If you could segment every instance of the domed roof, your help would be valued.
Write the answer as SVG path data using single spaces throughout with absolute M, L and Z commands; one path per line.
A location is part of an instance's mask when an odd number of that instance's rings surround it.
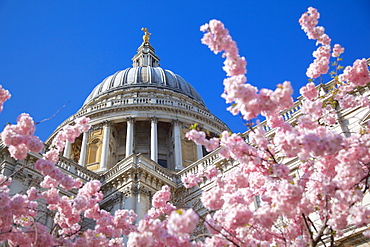
M 191 85 L 180 76 L 169 70 L 166 70 L 159 67 L 159 58 L 155 55 L 155 51 L 149 42 L 149 36 L 144 35 L 143 39 L 144 41 L 138 49 L 137 54 L 132 58 L 134 67 L 119 71 L 103 80 L 101 83 L 97 85 L 84 102 L 84 106 L 98 97 L 107 93 L 119 90 L 136 87 L 154 87 L 163 89 L 167 89 L 186 95 L 196 101 L 205 106 L 203 99 L 201 97 Z
M 139 67 L 128 68 L 124 70 L 119 71 L 112 75 L 104 79 L 101 83 L 97 85 L 86 99 L 84 105 L 101 95 L 118 90 L 127 88 L 138 87 L 154 87 L 168 89 L 179 93 L 184 94 L 204 105 L 204 102 L 200 95 L 196 91 L 193 86 L 186 81 L 179 75 L 176 74 L 169 70 L 162 69 L 161 67 L 151 67 L 149 66 L 145 67 L 137 66 Z

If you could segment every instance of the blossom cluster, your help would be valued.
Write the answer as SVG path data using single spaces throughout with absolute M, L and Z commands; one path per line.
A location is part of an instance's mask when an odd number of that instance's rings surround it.
M 293 101 L 291 96 L 293 92 L 290 82 L 286 81 L 283 83 L 278 85 L 276 90 L 262 89 L 258 92 L 257 88 L 250 84 L 246 83 L 247 79 L 245 75 L 246 71 L 246 62 L 244 57 L 240 57 L 238 53 L 238 49 L 235 41 L 233 41 L 228 31 L 224 26 L 223 23 L 217 20 L 211 20 L 209 23 L 202 26 L 201 31 L 205 32 L 202 42 L 210 47 L 210 49 L 216 53 L 224 51 L 225 60 L 223 69 L 229 77 L 224 80 L 224 92 L 221 96 L 226 100 L 226 103 L 235 103 L 227 109 L 233 114 L 236 115 L 240 113 L 243 115 L 244 119 L 249 120 L 256 117 L 260 114 L 266 116 L 273 115 L 285 108 L 292 106 Z
M 366 107 L 370 105 L 368 97 L 356 94 L 350 94 L 358 87 L 362 87 L 366 85 L 366 84 L 370 82 L 370 78 L 368 65 L 366 59 L 357 59 L 353 64 L 353 66 L 348 66 L 343 70 L 343 74 L 338 75 L 338 80 L 340 83 L 338 86 L 338 91 L 334 97 L 339 103 L 342 108 L 347 109 L 358 105 L 362 107 Z
M 44 176 L 44 182 L 41 183 L 41 185 L 46 184 L 42 187 L 55 187 L 60 185 L 63 189 L 69 190 L 73 188 L 80 188 L 82 184 L 79 180 L 73 179 L 72 177 L 65 174 L 58 168 L 55 165 L 59 158 L 59 154 L 63 151 L 67 141 L 73 143 L 75 139 L 82 133 L 87 131 L 90 127 L 88 118 L 84 117 L 75 120 L 75 125 L 71 126 L 69 125 L 63 128 L 55 137 L 52 141 L 51 146 L 52 148 L 43 154 L 43 158 L 38 160 L 34 165 L 35 169 L 39 171 Z
M 0 113 L 3 109 L 3 105 L 6 100 L 10 99 L 11 96 L 8 90 L 3 89 L 1 85 L 0 86 Z
M 306 33 L 309 39 L 317 40 L 317 45 L 321 44 L 313 54 L 315 60 L 310 65 L 307 71 L 306 75 L 311 78 L 316 78 L 323 74 L 327 73 L 329 69 L 330 58 L 331 54 L 331 48 L 330 44 L 331 40 L 328 35 L 324 33 L 325 31 L 324 27 L 320 26 L 317 26 L 320 15 L 318 11 L 314 7 L 309 7 L 307 12 L 303 14 L 299 20 L 299 22 L 302 28 Z M 333 50 L 333 57 L 338 57 L 345 50 L 338 44 L 336 44 Z
M 9 145 L 9 151 L 12 157 L 19 160 L 25 159 L 29 151 L 33 152 L 38 153 L 43 149 L 43 143 L 38 137 L 34 135 L 36 128 L 33 120 L 29 114 L 23 113 L 17 118 L 17 124 L 13 125 L 7 125 L 4 130 L 1 134 L 1 138 L 5 145 Z
M 259 123 L 243 136 L 223 132 L 217 142 L 220 144 L 219 155 L 233 162 L 236 166 L 224 174 L 219 174 L 213 178 L 214 186 L 202 193 L 201 202 L 212 214 L 206 215 L 205 224 L 210 235 L 197 246 L 271 246 L 271 244 L 289 246 L 316 246 L 323 238 L 340 237 L 347 226 L 352 224 L 359 228 L 370 225 L 369 209 L 359 203 L 363 200 L 368 187 L 367 182 L 370 176 L 370 154 L 369 150 L 370 130 L 368 125 L 359 134 L 344 135 L 333 128 L 338 124 L 339 117 L 335 108 L 326 102 L 313 82 L 308 83 L 299 90 L 302 95 L 302 103 L 296 122 L 287 122 L 273 109 L 285 109 L 291 105 L 287 100 L 271 100 L 272 91 L 264 89 L 259 90 L 246 82 L 246 76 L 239 74 L 225 79 L 225 92 L 223 96 L 229 103 L 236 102 L 230 109 L 234 113 L 241 113 L 246 120 L 261 114 L 267 117 L 267 124 L 275 129 L 273 137 L 267 137 L 265 130 Z M 307 71 L 308 77 L 315 78 L 328 72 L 330 55 L 337 57 L 345 51 L 338 43 L 331 53 L 329 36 L 324 33 L 324 27 L 317 27 L 319 14 L 315 8 L 309 8 L 299 21 L 310 39 L 315 39 L 320 46 L 313 54 L 316 59 Z M 356 97 L 349 93 L 357 87 L 366 85 L 370 80 L 367 62 L 363 59 L 356 61 L 352 67 L 347 67 L 339 77 L 340 81 L 344 82 L 334 96 L 342 109 L 361 107 L 369 107 L 368 97 Z M 201 29 L 212 33 L 205 33 L 207 45 L 214 51 L 221 52 L 223 47 L 229 48 L 222 42 L 231 40 L 228 31 L 222 30 L 223 25 L 212 22 Z M 198 185 L 206 178 L 201 171 L 182 178 L 183 184 L 188 188 Z M 203 133 L 192 130 L 185 136 L 199 144 L 209 145 L 208 141 Z M 287 165 L 280 163 L 282 157 L 289 161 L 297 160 L 298 164 L 294 172 Z M 217 26 L 215 39 L 211 40 L 213 29 L 209 26 Z M 289 91 L 287 86 L 277 86 L 281 90 Z M 259 101 L 257 97 L 263 97 L 265 101 Z M 254 107 L 246 108 L 248 103 Z
M 189 207 L 179 208 L 172 204 L 170 186 L 166 185 L 152 197 L 152 208 L 135 226 L 136 214 L 131 210 L 116 210 L 113 215 L 99 206 L 103 198 L 100 181 L 82 182 L 61 172 L 55 165 L 67 142 L 73 143 L 76 138 L 89 129 L 89 118 L 78 118 L 73 126 L 66 126 L 57 134 L 50 147 L 34 165 L 35 169 L 44 176 L 40 190 L 32 187 L 24 194 L 9 195 L 12 178 L 0 174 L 0 242 L 6 241 L 11 246 L 124 246 L 123 234 L 127 236 L 127 247 L 171 246 L 180 247 L 232 246 L 317 246 L 320 241 L 329 241 L 334 246 L 334 240 L 342 235 L 348 225 L 366 229 L 370 224 L 370 209 L 360 203 L 368 192 L 368 182 L 370 178 L 370 122 L 357 133 L 341 133 L 337 128 L 340 118 L 335 108 L 326 102 L 313 82 L 308 83 L 300 89 L 302 106 L 293 121 L 285 121 L 279 112 L 293 105 L 290 81 L 279 84 L 276 90 L 259 89 L 246 82 L 246 59 L 239 56 L 237 47 L 228 31 L 220 21 L 212 20 L 200 28 L 205 32 L 202 42 L 206 44 L 216 53 L 224 51 L 225 62 L 223 68 L 228 76 L 224 81 L 225 90 L 222 96 L 229 103 L 235 103 L 228 109 L 234 114 L 241 113 L 247 121 L 261 114 L 266 117 L 268 127 L 274 128 L 274 135 L 267 135 L 265 127 L 258 123 L 242 136 L 224 131 L 219 138 L 207 139 L 205 132 L 192 130 L 186 134 L 188 138 L 212 151 L 219 147 L 218 154 L 233 166 L 221 174 L 222 164 L 209 166 L 181 178 L 186 189 L 200 184 L 206 180 L 212 180 L 213 186 L 205 187 L 200 199 L 205 209 L 202 216 Z M 7 125 L 0 136 L 14 159 L 24 159 L 28 152 L 40 152 L 43 147 L 42 142 L 34 135 L 35 125 L 29 114 L 21 114 L 17 120 L 17 125 Z M 369 106 L 369 99 L 365 97 L 356 97 L 351 93 L 355 88 L 367 85 L 370 81 L 369 70 L 364 58 L 346 68 L 339 77 L 340 85 L 332 98 L 339 102 L 339 106 L 343 109 Z M 316 59 L 306 73 L 313 79 L 326 72 L 330 57 L 330 39 L 322 27 L 317 26 L 320 14 L 312 7 L 298 20 L 310 39 L 315 39 L 320 46 L 313 54 Z M 46 202 L 47 209 L 55 212 L 54 222 L 56 231 L 51 232 L 37 221 L 39 200 Z M 209 232 L 197 240 L 191 236 L 201 221 Z M 82 216 L 94 220 L 94 227 L 85 231 L 81 228 Z M 0 87 L 0 107 L 11 94 Z M 337 57 L 345 50 L 339 45 L 334 45 L 332 57 Z M 63 196 L 61 192 L 76 189 L 77 193 L 72 197 Z M 363 233 L 370 236 L 370 229 Z
M 370 78 L 368 66 L 366 59 L 358 59 L 354 62 L 353 66 L 348 66 L 344 69 L 343 74 L 339 76 L 339 80 L 342 82 L 349 82 L 352 87 L 361 87 L 366 85 L 370 80 Z
M 344 54 L 344 49 L 341 45 L 337 44 L 335 44 L 333 48 L 332 57 L 339 57 L 343 52 Z
M 206 168 L 206 170 L 201 170 L 199 171 L 195 174 L 192 173 L 181 177 L 182 182 L 185 188 L 190 188 L 195 186 L 202 182 L 204 178 L 211 180 L 216 177 L 219 173 L 219 171 L 214 164 Z
M 198 131 L 193 129 L 186 133 L 186 137 L 189 139 L 193 140 L 196 144 L 201 145 L 203 145 L 206 149 L 208 152 L 212 151 L 218 147 L 219 145 L 219 139 L 214 137 L 208 140 L 206 137 L 206 133 L 203 131 Z
M 1 201 L 0 208 L 4 211 L 0 216 L 0 242 L 7 240 L 11 246 L 30 246 L 30 243 L 37 243 L 37 246 L 52 246 L 56 245 L 69 246 L 123 246 L 122 234 L 127 235 L 136 229 L 133 224 L 137 215 L 131 210 L 116 210 L 114 216 L 104 210 L 100 209 L 99 204 L 104 197 L 100 189 L 102 184 L 98 181 L 90 181 L 83 185 L 81 181 L 65 174 L 55 165 L 59 158 L 59 154 L 63 151 L 67 141 L 73 143 L 81 133 L 88 131 L 90 127 L 88 118 L 83 117 L 75 120 L 75 124 L 66 126 L 56 135 L 51 144 L 51 148 L 43 154 L 43 157 L 35 162 L 34 168 L 45 177 L 40 185 L 43 189 L 39 191 L 34 187 L 28 188 L 26 195 L 16 194 L 11 197 L 9 187 L 13 179 L 0 175 L 0 195 Z M 9 153 L 16 159 L 21 160 L 26 158 L 29 151 L 38 153 L 43 149 L 44 145 L 34 134 L 36 128 L 33 119 L 27 114 L 23 113 L 18 117 L 16 125 L 7 125 L 1 135 L 2 141 L 9 146 Z M 58 235 L 51 234 L 48 228 L 35 220 L 38 213 L 38 203 L 41 199 L 45 201 L 48 209 L 55 212 L 54 222 L 59 228 Z M 83 216 L 95 220 L 95 229 L 82 232 L 80 224 Z M 60 188 L 66 191 L 73 189 L 79 189 L 75 197 L 62 196 Z
M 191 241 L 190 236 L 191 232 L 195 229 L 198 223 L 199 217 L 193 209 L 177 209 L 169 202 L 171 195 L 169 186 L 166 185 L 153 196 L 153 206 L 144 217 L 143 219 L 139 221 L 137 229 L 129 234 L 127 245 L 129 247 L 139 247 L 162 246 L 186 247 L 197 246 Z M 164 216 L 164 221 L 159 219 Z

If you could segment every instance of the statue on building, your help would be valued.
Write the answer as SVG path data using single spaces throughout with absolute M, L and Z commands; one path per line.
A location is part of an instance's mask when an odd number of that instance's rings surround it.
M 148 28 L 144 28 L 144 27 L 140 30 L 144 31 L 143 39 L 143 43 L 149 43 L 149 41 L 151 33 L 148 32 Z

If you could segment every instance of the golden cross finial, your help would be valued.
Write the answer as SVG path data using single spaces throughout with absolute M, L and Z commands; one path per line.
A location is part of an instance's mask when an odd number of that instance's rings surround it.
M 151 33 L 148 32 L 148 28 L 144 28 L 144 27 L 140 30 L 144 31 L 143 40 L 144 43 L 149 43 L 149 41 Z

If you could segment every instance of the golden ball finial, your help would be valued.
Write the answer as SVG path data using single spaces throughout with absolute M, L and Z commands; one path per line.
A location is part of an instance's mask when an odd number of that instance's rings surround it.
M 148 32 L 148 28 L 144 28 L 144 27 L 140 30 L 144 31 L 143 39 L 143 43 L 149 43 L 149 41 L 151 33 Z

